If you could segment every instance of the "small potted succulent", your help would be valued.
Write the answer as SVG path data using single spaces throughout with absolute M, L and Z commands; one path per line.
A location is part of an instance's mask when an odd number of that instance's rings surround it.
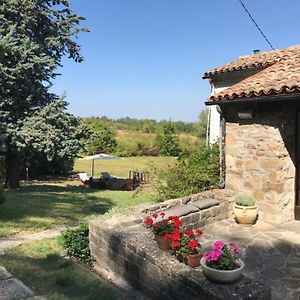
M 202 256 L 201 245 L 199 241 L 196 236 L 200 237 L 203 233 L 201 229 L 194 230 L 190 229 L 175 229 L 171 237 L 172 241 L 171 243 L 171 247 L 178 260 L 184 262 L 191 267 L 196 267 L 200 266 L 200 260 Z
M 166 251 L 170 250 L 171 238 L 173 231 L 181 226 L 181 222 L 179 218 L 176 216 L 170 216 L 166 219 L 164 219 L 166 213 L 162 212 L 160 214 L 154 213 L 151 217 L 147 217 L 145 221 L 146 227 L 151 228 L 153 233 L 155 237 L 154 238 L 157 243 L 159 248 L 164 251 Z M 161 219 L 158 222 L 157 219 Z
M 257 219 L 258 214 L 257 207 L 255 203 L 255 199 L 252 196 L 240 194 L 235 197 L 234 202 L 234 213 L 236 221 L 240 224 L 247 225 L 249 226 L 255 223 Z
M 243 261 L 236 256 L 241 252 L 235 243 L 231 242 L 227 244 L 221 241 L 216 241 L 213 246 L 213 250 L 206 254 L 201 260 L 201 267 L 205 276 L 209 279 L 216 282 L 223 283 L 228 283 L 237 281 L 241 276 L 244 265 Z

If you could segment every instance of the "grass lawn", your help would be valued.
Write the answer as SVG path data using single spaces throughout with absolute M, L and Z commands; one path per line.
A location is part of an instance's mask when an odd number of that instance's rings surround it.
M 21 234 L 39 231 L 63 224 L 71 224 L 79 222 L 84 218 L 94 214 L 102 214 L 108 211 L 112 208 L 120 208 L 133 206 L 145 202 L 151 202 L 153 194 L 144 192 L 137 193 L 129 191 L 103 191 L 89 188 L 82 186 L 77 182 L 59 181 L 48 181 L 46 182 L 35 182 L 30 185 L 22 186 L 19 191 L 11 191 L 6 193 L 7 197 L 7 201 L 0 207 L 0 237 L 16 234 Z
M 68 260 L 60 256 L 62 249 L 58 242 L 58 239 L 47 239 L 39 241 L 31 242 L 15 248 L 11 250 L 4 255 L 0 256 L 0 265 L 3 265 L 6 269 L 34 291 L 38 295 L 50 300 L 65 300 L 69 299 L 88 300 L 98 299 L 105 300 L 119 299 L 119 291 L 104 281 L 85 270 Z
M 6 193 L 7 197 L 7 201 L 0 207 L 0 237 L 36 232 L 59 225 L 66 224 L 73 224 L 79 222 L 84 218 L 94 214 L 102 214 L 113 208 L 117 209 L 125 207 L 130 207 L 145 202 L 151 202 L 154 193 L 144 192 L 139 193 L 123 191 L 103 191 L 94 189 L 90 189 L 80 185 L 78 181 L 66 181 L 65 178 L 51 178 L 44 181 L 34 181 L 29 184 L 23 184 L 19 191 L 10 191 Z M 140 169 L 149 170 L 154 167 L 160 169 L 175 163 L 176 159 L 168 157 L 132 157 L 118 160 L 102 161 L 95 161 L 95 173 L 99 175 L 103 171 L 107 171 L 114 175 L 121 177 L 128 177 L 128 173 L 130 169 Z M 85 171 L 89 173 L 91 165 L 91 161 L 81 160 L 77 160 L 74 167 L 74 171 Z
M 124 178 L 128 178 L 129 172 L 132 169 L 142 169 L 145 171 L 150 171 L 155 168 L 160 169 L 165 168 L 169 165 L 173 165 L 176 161 L 176 158 L 172 157 L 164 157 L 161 156 L 157 157 L 129 157 L 123 158 L 116 160 L 99 160 L 94 162 L 94 176 L 96 177 L 101 175 L 101 172 L 108 171 L 112 175 Z M 74 170 L 76 172 L 85 172 L 91 175 L 91 168 L 92 162 L 89 160 L 85 160 L 79 159 L 75 161 Z

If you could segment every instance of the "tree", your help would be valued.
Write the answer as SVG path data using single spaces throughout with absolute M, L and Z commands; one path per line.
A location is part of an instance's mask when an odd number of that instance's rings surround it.
M 94 154 L 104 152 L 110 153 L 114 151 L 117 146 L 117 142 L 114 135 L 110 129 L 103 125 L 98 124 L 97 129 L 97 131 L 93 132 L 90 137 L 86 144 L 86 149 L 89 155 L 90 154 Z
M 208 109 L 205 109 L 201 111 L 199 115 L 199 120 L 197 124 L 196 125 L 197 130 L 197 134 L 201 140 L 206 138 L 206 134 L 208 117 Z
M 23 120 L 23 124 L 18 132 L 18 139 L 17 146 L 22 150 L 25 163 L 29 165 L 37 170 L 41 170 L 51 172 L 68 171 L 67 165 L 71 163 L 78 152 L 83 149 L 83 146 L 81 140 L 87 136 L 88 130 L 81 122 L 81 120 L 66 112 L 66 110 L 68 103 L 62 98 L 49 104 L 41 109 L 36 111 L 33 115 Z M 49 160 L 51 164 L 47 163 Z
M 161 134 L 160 132 L 157 136 L 157 142 L 160 149 L 160 153 L 163 155 L 168 156 L 177 156 L 181 153 L 180 149 L 178 135 L 174 126 L 171 121 L 170 121 L 163 124 Z
M 0 0 L 0 125 L 0 135 L 5 135 L 7 147 L 6 158 L 6 187 L 15 188 L 19 186 L 22 154 L 31 147 L 41 148 L 37 144 L 31 145 L 30 138 L 25 138 L 20 134 L 25 130 L 26 134 L 30 134 L 34 127 L 35 122 L 43 122 L 37 115 L 43 116 L 46 107 L 60 100 L 55 94 L 48 92 L 53 80 L 57 75 L 56 70 L 61 64 L 62 57 L 67 54 L 71 59 L 80 63 L 83 59 L 80 53 L 80 47 L 74 40 L 78 33 L 87 30 L 79 27 L 80 22 L 85 19 L 73 13 L 69 6 L 69 0 Z M 53 157 L 56 148 L 52 138 L 56 132 L 52 131 L 39 131 L 34 134 L 36 140 L 45 141 L 43 148 L 47 154 L 48 158 Z M 53 129 L 59 119 L 52 118 Z M 48 113 L 53 111 L 50 106 Z M 69 114 L 69 120 L 73 119 Z M 40 134 L 40 138 L 36 137 Z

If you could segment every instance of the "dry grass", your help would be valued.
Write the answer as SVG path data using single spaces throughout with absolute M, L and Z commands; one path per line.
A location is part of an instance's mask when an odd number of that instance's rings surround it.
M 170 157 L 133 157 L 123 158 L 116 160 L 99 160 L 94 162 L 94 177 L 100 176 L 102 172 L 106 171 L 113 175 L 117 177 L 128 178 L 129 171 L 133 169 L 141 169 L 145 171 L 150 171 L 154 169 L 154 168 L 161 169 L 165 168 L 170 165 L 174 165 L 176 161 L 176 158 Z M 91 175 L 91 170 L 92 162 L 89 160 L 85 160 L 79 159 L 75 161 L 74 170 L 76 172 L 85 172 Z

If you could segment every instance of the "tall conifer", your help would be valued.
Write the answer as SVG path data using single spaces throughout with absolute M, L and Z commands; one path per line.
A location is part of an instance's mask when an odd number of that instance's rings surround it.
M 56 70 L 61 65 L 62 57 L 65 55 L 77 62 L 81 62 L 83 59 L 80 53 L 80 47 L 75 40 L 79 32 L 87 30 L 80 27 L 80 23 L 84 18 L 75 14 L 70 8 L 68 0 L 0 0 L 0 134 L 5 137 L 7 146 L 6 159 L 6 186 L 12 188 L 18 188 L 20 179 L 20 170 L 22 166 L 22 156 L 30 147 L 35 148 L 34 140 L 46 140 L 49 144 L 41 150 L 51 159 L 55 154 L 55 140 L 48 136 L 56 130 L 45 130 L 35 122 L 41 122 L 41 118 L 47 113 L 64 112 L 65 106 L 57 96 L 49 91 L 53 80 L 57 75 Z M 76 137 L 66 130 L 65 134 L 66 138 L 71 140 Z M 53 105 L 58 100 L 61 105 Z M 51 123 L 54 129 L 56 124 Z M 46 110 L 47 105 L 52 105 Z M 28 138 L 23 135 L 28 134 Z M 59 153 L 63 153 L 62 148 Z M 41 128 L 38 132 L 37 128 Z

